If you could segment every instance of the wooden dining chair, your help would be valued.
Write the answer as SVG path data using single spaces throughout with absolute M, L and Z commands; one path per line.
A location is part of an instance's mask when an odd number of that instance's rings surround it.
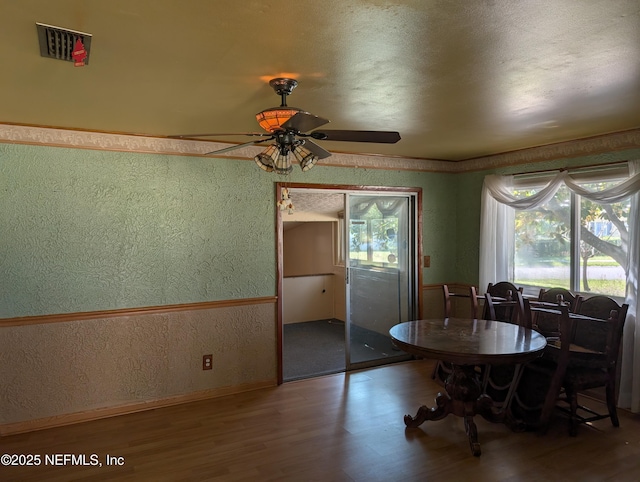
M 581 300 L 581 301 L 575 312 L 579 314 L 598 319 L 606 319 L 612 310 L 617 310 L 621 318 L 625 318 L 628 310 L 628 304 L 620 304 L 614 299 L 608 296 L 602 295 L 596 295 Z
M 542 288 L 539 293 L 538 297 L 536 301 L 540 303 L 557 305 L 562 304 L 566 304 L 570 312 L 576 312 L 578 309 L 583 299 L 581 295 L 572 292 L 564 288 L 552 288 L 548 289 Z M 559 337 L 559 319 L 557 314 L 550 314 L 542 312 L 533 313 L 532 324 L 534 329 L 540 333 L 547 337 Z
M 503 408 L 508 408 L 521 376 L 522 370 L 522 364 L 514 365 L 486 365 L 481 368 L 482 376 L 483 392 L 490 396 L 496 405 Z M 507 322 L 520 325 L 524 328 L 531 329 L 531 316 L 526 316 L 524 299 L 521 291 L 517 289 L 513 291 L 509 290 L 506 297 L 494 298 L 489 292 L 485 293 L 485 319 L 490 320 Z M 508 319 L 498 320 L 498 313 L 502 313 L 503 317 Z
M 469 291 L 465 292 L 461 290 L 452 291 L 447 284 L 443 284 L 442 287 L 443 291 L 444 309 L 444 316 L 447 318 L 451 316 L 452 312 L 452 303 L 454 298 L 464 298 L 469 300 L 470 304 L 470 318 L 477 318 L 477 304 L 474 305 L 473 300 L 474 299 L 475 287 L 470 287 Z
M 495 298 L 489 292 L 485 293 L 485 319 L 508 322 L 520 325 L 526 328 L 531 328 L 531 319 L 525 316 L 524 299 L 521 291 L 517 290 L 513 293 L 509 290 L 506 299 L 499 298 Z
M 452 313 L 452 298 L 469 298 L 471 311 L 470 313 L 472 318 L 477 318 L 477 303 L 474 307 L 474 294 L 473 287 L 466 293 L 460 290 L 452 291 L 447 284 L 442 284 L 444 307 L 444 314 L 445 318 L 449 318 Z M 437 361 L 432 374 L 432 379 L 443 385 L 446 379 L 452 371 L 451 363 L 440 361 Z
M 557 357 L 551 358 L 545 356 L 548 349 L 545 349 L 543 356 L 523 366 L 519 381 L 511 398 L 509 409 L 513 417 L 522 422 L 528 430 L 540 430 L 541 422 L 541 415 L 553 376 L 556 371 L 558 364 Z M 528 299 L 523 299 L 525 323 L 531 323 L 540 312 L 532 312 L 533 309 L 544 310 L 546 315 L 554 317 L 555 325 L 559 326 L 563 323 L 561 319 L 568 319 L 569 309 L 566 303 L 556 303 L 544 302 L 544 306 L 540 306 L 541 302 Z M 549 344 L 554 338 L 547 338 Z M 559 327 L 556 334 L 560 334 Z
M 569 434 L 574 437 L 577 433 L 577 426 L 582 423 L 587 423 L 610 417 L 613 426 L 620 426 L 616 408 L 617 398 L 617 366 L 621 341 L 628 305 L 624 304 L 620 305 L 612 299 L 604 296 L 596 296 L 594 301 L 585 300 L 586 307 L 579 308 L 589 313 L 601 315 L 604 306 L 614 306 L 605 319 L 593 317 L 586 313 L 570 314 L 567 306 L 561 306 L 559 339 L 549 341 L 543 358 L 543 363 L 556 363 L 540 417 L 540 430 L 543 434 L 547 429 L 553 410 L 557 407 L 569 415 Z M 578 394 L 583 391 L 604 386 L 606 395 L 607 413 L 600 413 L 591 408 L 578 403 Z
M 541 288 L 538 296 L 537 301 L 556 303 L 560 301 L 568 303 L 569 312 L 576 312 L 584 298 L 579 294 L 574 293 L 568 289 L 555 287 L 547 289 Z M 562 297 L 561 299 L 557 298 L 560 296 Z
M 489 313 L 490 308 L 486 302 L 487 294 L 495 301 L 514 301 L 516 291 L 522 293 L 523 289 L 515 286 L 514 284 L 507 281 L 502 281 L 494 284 L 490 282 L 484 295 L 479 295 L 476 289 L 473 286 L 471 290 L 472 302 L 472 308 L 476 313 L 480 313 L 479 307 L 480 301 L 484 299 L 484 304 L 481 317 L 484 319 L 494 319 L 498 321 L 508 321 L 512 322 L 514 313 L 513 314 L 514 307 L 513 305 L 498 307 L 494 304 L 495 309 L 495 313 Z

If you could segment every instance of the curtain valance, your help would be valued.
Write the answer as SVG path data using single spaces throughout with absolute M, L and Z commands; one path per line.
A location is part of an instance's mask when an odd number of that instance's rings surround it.
M 633 175 L 624 181 L 607 189 L 599 191 L 591 191 L 581 186 L 573 179 L 568 171 L 564 170 L 559 172 L 547 185 L 534 195 L 523 198 L 518 198 L 512 194 L 513 187 L 513 176 L 489 175 L 485 177 L 484 185 L 494 199 L 515 209 L 522 210 L 536 209 L 549 201 L 563 184 L 576 194 L 595 202 L 610 204 L 619 202 L 632 196 L 640 191 L 640 174 Z

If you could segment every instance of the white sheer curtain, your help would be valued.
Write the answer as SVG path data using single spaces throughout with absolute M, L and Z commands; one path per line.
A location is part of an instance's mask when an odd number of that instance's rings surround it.
M 637 323 L 638 317 L 637 311 L 639 290 L 640 253 L 640 193 L 636 192 L 631 199 L 629 220 L 628 267 L 626 289 L 626 303 L 630 304 L 624 329 L 622 351 L 622 367 L 619 397 L 619 405 L 637 413 L 640 412 L 640 328 Z M 640 176 L 640 159 L 629 163 L 629 168 L 632 178 Z
M 481 234 L 479 252 L 480 257 L 479 290 L 484 290 L 489 284 L 497 281 L 510 279 L 513 269 L 511 254 L 513 250 L 515 211 L 512 207 L 497 201 L 486 188 L 487 178 L 485 178 L 485 187 L 482 192 L 481 205 L 481 221 L 480 228 Z M 503 176 L 504 187 L 511 186 L 513 178 L 509 176 Z
M 630 177 L 625 181 L 605 190 L 594 192 L 581 187 L 571 176 L 568 171 L 561 171 L 542 189 L 533 196 L 519 199 L 512 194 L 513 176 L 487 175 L 484 181 L 481 202 L 480 264 L 479 287 L 482 291 L 490 282 L 512 279 L 513 234 L 515 210 L 534 209 L 550 200 L 563 184 L 577 194 L 595 202 L 612 204 L 631 197 L 631 209 L 629 219 L 628 261 L 626 295 L 626 303 L 630 304 L 626 322 L 623 343 L 622 376 L 619 402 L 620 406 L 640 412 L 640 327 L 636 329 L 638 294 L 638 282 L 640 259 L 640 172 L 640 161 L 629 161 Z

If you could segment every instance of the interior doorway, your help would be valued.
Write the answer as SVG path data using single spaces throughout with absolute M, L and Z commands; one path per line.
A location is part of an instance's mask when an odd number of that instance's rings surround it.
M 419 225 L 420 189 L 392 188 L 365 189 L 355 186 L 332 186 L 277 184 L 278 199 L 290 198 L 278 215 L 278 328 L 279 383 L 385 363 L 410 358 L 391 344 L 388 329 L 396 323 L 416 318 L 419 312 L 419 287 L 421 283 Z

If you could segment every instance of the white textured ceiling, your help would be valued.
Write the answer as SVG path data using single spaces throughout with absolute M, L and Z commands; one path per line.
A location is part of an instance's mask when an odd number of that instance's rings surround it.
M 344 211 L 344 194 L 334 193 L 328 190 L 325 192 L 310 192 L 306 190 L 292 190 L 290 195 L 295 207 L 296 212 L 310 212 L 336 217 L 339 211 Z
M 321 144 L 331 151 L 378 154 L 454 161 L 640 127 L 640 2 L 636 0 L 333 0 L 292 2 L 281 0 L 216 1 L 212 0 L 0 0 L 0 60 L 0 122 L 161 136 L 205 132 L 252 132 L 258 130 L 254 114 L 280 102 L 267 83 L 270 78 L 287 75 L 300 82 L 288 103 L 331 120 L 328 129 L 399 130 L 403 139 L 395 145 L 327 142 Z M 40 22 L 93 34 L 90 65 L 83 67 L 39 56 L 35 22 Z M 226 136 L 227 141 L 243 142 L 250 139 Z

